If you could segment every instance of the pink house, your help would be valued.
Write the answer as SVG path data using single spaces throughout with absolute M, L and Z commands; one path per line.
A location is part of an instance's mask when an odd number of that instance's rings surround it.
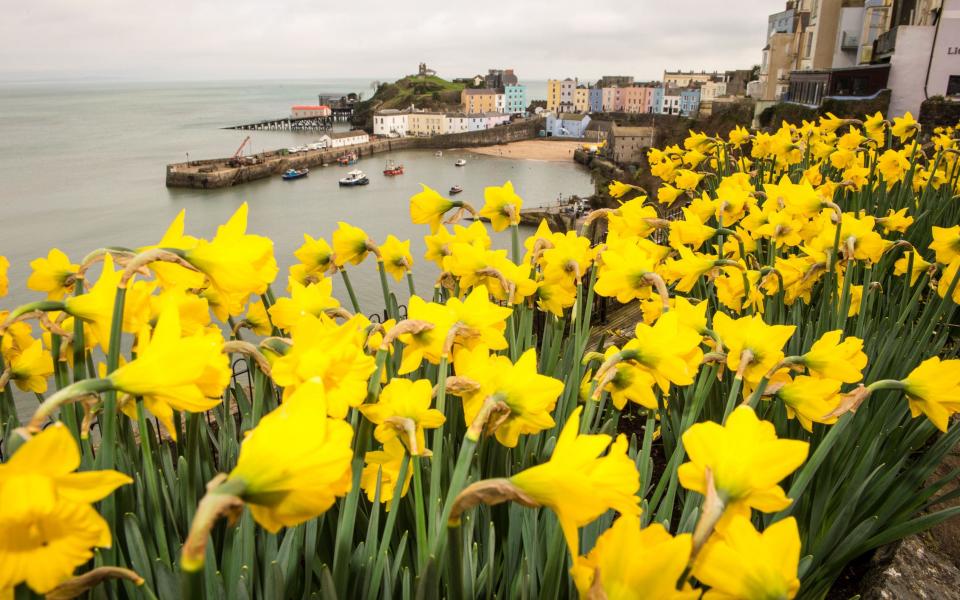
M 604 112 L 618 112 L 623 110 L 622 93 L 623 89 L 614 87 L 606 87 L 602 89 L 602 107 Z

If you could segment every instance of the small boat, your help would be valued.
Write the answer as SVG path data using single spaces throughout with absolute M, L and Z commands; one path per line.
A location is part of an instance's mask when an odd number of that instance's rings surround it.
M 353 170 L 348 173 L 346 177 L 339 179 L 339 186 L 356 186 L 369 184 L 369 178 L 360 170 Z
M 388 160 L 382 173 L 387 176 L 391 176 L 402 175 L 404 172 L 404 166 L 392 160 Z
M 291 180 L 307 176 L 310 169 L 304 168 L 302 169 L 289 169 L 282 174 L 282 178 L 285 180 Z
M 466 160 L 464 159 L 459 159 L 454 163 L 455 165 L 456 166 L 461 167 L 466 165 Z
M 352 165 L 357 162 L 357 158 L 356 154 L 351 152 L 347 154 L 343 155 L 338 158 L 338 163 L 342 166 Z
M 443 154 L 441 150 L 437 150 L 435 153 L 435 157 L 442 157 L 443 155 Z
M 450 195 L 454 195 L 462 192 L 463 188 L 459 185 L 455 185 L 450 188 L 449 193 Z

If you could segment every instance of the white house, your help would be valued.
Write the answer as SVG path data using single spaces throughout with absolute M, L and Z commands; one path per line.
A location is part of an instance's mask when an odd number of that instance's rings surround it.
M 461 113 L 449 113 L 445 115 L 446 123 L 446 133 L 460 133 L 469 131 L 469 116 Z
M 506 95 L 503 93 L 498 93 L 495 97 L 495 111 L 499 113 L 503 113 L 507 112 L 506 107 Z
M 712 100 L 726 95 L 726 91 L 727 83 L 722 81 L 709 81 L 700 86 L 700 101 L 708 100 Z
M 302 118 L 323 117 L 330 116 L 332 112 L 329 106 L 323 105 L 296 105 L 291 107 L 291 118 L 296 119 Z
M 467 117 L 468 127 L 468 131 L 477 131 L 481 130 L 486 129 L 486 120 L 484 114 L 468 114 Z
M 409 127 L 409 112 L 393 109 L 386 109 L 375 113 L 373 120 L 373 131 L 374 135 L 389 137 L 404 137 L 408 135 Z
M 333 148 L 337 148 L 365 143 L 369 141 L 369 137 L 367 133 L 361 130 L 352 130 L 348 131 L 332 132 L 323 137 L 329 137 L 330 142 L 328 147 Z
M 660 113 L 661 114 L 679 115 L 681 111 L 681 101 L 682 99 L 679 90 L 672 89 L 670 94 L 665 92 L 663 96 Z
M 483 114 L 484 120 L 484 129 L 489 129 L 501 124 L 510 122 L 509 121 L 510 116 L 506 114 L 493 112 L 493 113 L 488 112 Z
M 546 121 L 546 130 L 550 136 L 557 137 L 582 138 L 590 121 L 590 117 L 584 114 L 562 113 L 558 116 L 553 113 L 548 113 Z

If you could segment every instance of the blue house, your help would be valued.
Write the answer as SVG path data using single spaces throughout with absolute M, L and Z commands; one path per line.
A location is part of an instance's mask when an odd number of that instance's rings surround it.
M 602 92 L 602 88 L 598 87 L 591 87 L 589 90 L 589 110 L 596 113 L 603 112 L 602 99 L 603 94 Z
M 662 114 L 662 109 L 664 94 L 664 88 L 658 84 L 653 90 L 653 98 L 651 106 L 651 112 L 657 114 Z
M 504 89 L 505 100 L 504 103 L 505 111 L 509 114 L 525 113 L 527 108 L 526 86 L 522 84 L 505 84 Z
M 590 122 L 590 117 L 584 114 L 562 113 L 558 116 L 552 112 L 548 114 L 546 121 L 546 131 L 548 136 L 556 137 L 577 138 L 583 138 L 586 130 Z
M 681 97 L 680 112 L 681 116 L 694 117 L 698 116 L 700 101 L 700 88 L 688 88 L 681 90 L 680 95 Z

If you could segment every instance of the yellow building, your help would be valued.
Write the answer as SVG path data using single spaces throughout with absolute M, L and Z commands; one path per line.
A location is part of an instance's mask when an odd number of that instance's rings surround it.
M 589 99 L 589 88 L 583 86 L 575 88 L 574 92 L 574 112 L 579 113 L 586 113 L 590 112 Z
M 410 112 L 408 118 L 408 127 L 407 134 L 413 136 L 432 136 L 447 133 L 445 113 L 437 112 Z
M 498 91 L 494 89 L 484 88 L 479 89 L 463 89 L 461 97 L 462 111 L 467 114 L 474 114 L 498 111 L 497 100 Z
M 547 105 L 546 107 L 548 111 L 557 112 L 560 110 L 562 80 L 549 79 L 547 83 Z

